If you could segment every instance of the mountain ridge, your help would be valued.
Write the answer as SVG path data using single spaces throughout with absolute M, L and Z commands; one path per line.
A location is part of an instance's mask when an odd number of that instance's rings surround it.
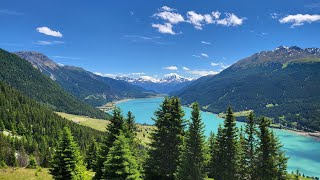
M 201 104 L 202 109 L 216 113 L 224 112 L 225 107 L 231 105 L 237 111 L 242 111 L 250 109 L 254 110 L 259 115 L 264 115 L 273 118 L 276 123 L 281 122 L 285 120 L 288 126 L 294 126 L 295 121 L 301 129 L 302 127 L 319 130 L 320 128 L 320 92 L 318 91 L 320 88 L 320 52 L 319 48 L 300 48 L 296 46 L 288 47 L 281 46 L 271 51 L 262 51 L 246 58 L 240 60 L 217 75 L 202 77 L 180 90 L 170 94 L 172 95 L 179 96 L 184 104 L 189 104 L 196 100 Z
M 111 78 L 99 76 L 80 67 L 65 65 L 63 66 L 59 65 L 45 55 L 41 53 L 33 51 L 21 51 L 16 53 L 17 55 L 25 59 L 31 63 L 38 69 L 43 73 L 62 86 L 64 89 L 88 104 L 95 106 L 99 106 L 103 105 L 108 102 L 115 100 L 119 100 L 127 98 L 141 98 L 148 97 L 156 95 L 155 94 L 140 87 L 132 85 L 126 82 L 122 81 L 115 80 Z

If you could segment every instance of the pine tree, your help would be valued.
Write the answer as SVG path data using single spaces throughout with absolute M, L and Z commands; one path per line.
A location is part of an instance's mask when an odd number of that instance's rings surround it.
M 69 128 L 65 127 L 60 135 L 58 145 L 55 152 L 53 156 L 52 165 L 50 169 L 50 174 L 52 174 L 54 179 L 69 180 L 79 180 L 84 178 L 85 167 L 84 167 L 81 155 L 80 154 L 77 144 L 74 142 L 73 137 Z
M 27 167 L 28 168 L 32 169 L 36 169 L 37 168 L 37 164 L 36 159 L 33 155 L 30 155 L 29 159 L 29 163 Z
M 224 149 L 224 133 L 221 124 L 219 124 L 216 139 L 215 137 L 215 142 L 212 150 L 212 154 L 210 162 L 210 173 L 214 179 L 222 179 L 222 175 L 224 160 L 224 154 L 222 150 Z
M 246 146 L 245 137 L 242 126 L 241 125 L 239 136 L 239 140 L 237 149 L 238 157 L 238 175 L 237 179 L 242 180 L 247 180 L 247 170 L 246 165 L 247 167 L 246 160 Z
M 132 113 L 131 111 L 128 111 L 126 120 L 126 124 L 127 130 L 130 135 L 128 136 L 132 136 L 135 137 L 136 135 L 137 127 L 135 123 L 135 118 Z
M 199 103 L 193 103 L 192 106 L 191 118 L 191 122 L 189 126 L 188 132 L 186 136 L 186 141 L 184 149 L 181 156 L 181 163 L 179 166 L 177 173 L 177 179 L 184 180 L 200 180 L 204 179 L 205 175 L 205 146 L 204 125 L 201 119 L 200 112 Z
M 225 121 L 224 120 L 223 140 L 219 150 L 220 151 L 222 152 L 223 162 L 221 172 L 221 176 L 223 180 L 232 180 L 236 179 L 237 175 L 238 168 L 237 163 L 238 165 L 237 148 L 237 131 L 235 118 L 232 110 L 230 106 L 227 111 Z
M 94 178 L 97 179 L 101 179 L 103 173 L 102 170 L 104 165 L 103 164 L 106 160 L 110 147 L 112 147 L 113 143 L 118 135 L 119 135 L 120 131 L 125 131 L 125 125 L 123 116 L 121 115 L 121 111 L 119 108 L 115 108 L 113 111 L 113 115 L 111 119 L 110 118 L 110 122 L 107 126 L 106 131 L 106 135 L 102 142 L 100 146 L 101 147 L 99 153 L 97 162 L 96 167 L 96 173 Z
M 278 142 L 277 138 L 274 136 L 273 132 L 270 131 L 268 127 L 270 124 L 270 120 L 264 117 L 263 116 L 260 120 L 259 129 L 260 127 L 260 140 L 258 150 L 258 164 L 257 168 L 256 179 L 261 180 L 262 180 L 285 179 L 286 169 L 286 163 L 287 159 L 285 157 L 283 151 L 279 148 L 281 148 L 281 146 Z
M 209 162 L 207 163 L 207 167 L 208 177 L 212 178 L 213 177 L 214 169 L 213 171 L 214 165 L 214 152 L 215 154 L 214 150 L 216 142 L 216 139 L 214 133 L 211 131 L 209 135 L 208 142 L 207 141 L 208 147 L 208 154 Z
M 256 136 L 257 138 L 257 131 L 255 123 L 255 120 L 253 112 L 251 112 L 248 117 L 247 119 L 247 123 L 245 127 L 245 141 L 244 148 L 245 154 L 244 161 L 242 165 L 245 169 L 244 175 L 243 175 L 246 179 L 251 180 L 255 179 L 255 172 L 257 155 L 256 151 L 257 141 Z
M 103 174 L 102 177 L 104 179 L 113 180 L 138 180 L 142 179 L 140 173 L 138 169 L 138 165 L 130 149 L 129 142 L 129 141 L 125 136 L 121 130 L 120 133 L 117 137 L 109 151 L 109 153 L 104 164 Z
M 98 156 L 98 152 L 99 150 L 98 145 L 95 140 L 92 140 L 92 142 L 86 152 L 86 156 L 85 160 L 87 168 L 88 169 L 90 170 L 91 169 L 95 171 L 96 171 L 96 167 L 95 167 L 97 163 Z
M 151 134 L 151 139 L 152 141 L 150 145 L 149 156 L 145 165 L 145 168 L 147 179 L 174 179 L 174 174 L 176 171 L 179 164 L 179 159 L 183 140 L 184 132 L 184 128 L 185 124 L 183 119 L 184 113 L 182 110 L 180 100 L 174 97 L 170 98 L 166 97 L 159 109 L 155 113 L 156 118 L 155 121 L 156 130 Z

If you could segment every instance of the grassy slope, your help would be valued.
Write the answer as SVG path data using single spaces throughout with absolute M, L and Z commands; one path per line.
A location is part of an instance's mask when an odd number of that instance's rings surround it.
M 83 116 L 76 115 L 59 112 L 55 112 L 62 117 L 72 121 L 81 125 L 90 127 L 97 130 L 102 131 L 104 132 L 106 129 L 106 127 L 109 122 L 108 120 L 98 119 L 91 118 Z M 149 137 L 151 132 L 154 128 L 154 126 L 145 126 L 138 124 L 138 129 L 137 138 L 146 145 L 146 144 L 150 143 L 150 139 Z
M 43 168 L 39 171 L 35 170 L 37 169 L 18 168 L 7 168 L 5 169 L 0 169 L 0 180 L 52 180 L 52 176 L 49 173 L 49 169 L 45 168 Z M 92 179 L 93 175 L 94 177 L 94 172 L 91 172 L 87 171 L 86 174 L 85 179 L 87 180 Z

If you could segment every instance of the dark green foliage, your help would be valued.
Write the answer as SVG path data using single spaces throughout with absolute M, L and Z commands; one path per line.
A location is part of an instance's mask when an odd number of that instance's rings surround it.
M 241 164 L 241 166 L 245 169 L 243 177 L 249 180 L 253 180 L 255 176 L 255 168 L 256 163 L 257 155 L 256 149 L 258 144 L 257 135 L 257 131 L 255 122 L 255 118 L 253 112 L 251 112 L 248 117 L 247 123 L 245 127 L 245 139 L 242 146 L 243 146 L 244 154 L 243 161 Z
M 65 127 L 59 137 L 59 140 L 58 145 L 55 149 L 55 153 L 54 153 L 52 162 L 51 163 L 50 174 L 52 174 L 54 179 L 59 180 L 82 180 L 84 177 L 85 168 L 83 164 L 82 157 L 81 157 L 79 149 L 76 143 L 73 139 L 73 137 L 70 130 L 66 127 Z
M 103 112 L 84 103 L 76 98 L 65 91 L 58 85 L 48 77 L 44 75 L 38 70 L 33 67 L 30 63 L 14 54 L 8 52 L 0 49 L 0 81 L 4 82 L 18 90 L 25 95 L 38 101 L 51 108 L 56 111 L 60 111 L 69 113 L 73 114 L 86 115 L 91 117 L 102 118 L 107 118 L 107 115 Z
M 142 179 L 140 174 L 138 165 L 134 156 L 133 155 L 129 145 L 130 145 L 129 141 L 125 136 L 122 131 L 120 131 L 114 142 L 112 147 L 110 149 L 107 157 L 105 162 L 104 163 L 103 175 L 103 179 L 113 180 L 137 180 Z
M 36 169 L 37 167 L 37 163 L 35 158 L 32 154 L 30 157 L 29 155 L 29 163 L 27 167 L 28 168 L 32 169 Z
M 155 94 L 140 87 L 132 85 L 124 81 L 115 80 L 111 78 L 99 76 L 91 72 L 85 70 L 79 67 L 69 66 L 60 66 L 56 63 L 51 60 L 46 56 L 40 53 L 36 52 L 17 52 L 16 54 L 22 58 L 27 60 L 43 72 L 43 73 L 49 77 L 53 77 L 57 83 L 67 91 L 83 101 L 94 106 L 100 106 L 114 100 L 126 98 L 142 98 L 150 96 L 155 95 Z
M 180 156 L 184 133 L 184 128 L 185 124 L 183 119 L 184 113 L 182 110 L 181 105 L 179 98 L 174 97 L 170 98 L 166 97 L 161 106 L 155 113 L 156 118 L 155 121 L 156 130 L 151 134 L 152 141 L 150 145 L 149 156 L 146 162 L 145 168 L 147 179 L 173 179 L 176 171 L 179 164 L 179 156 Z
M 86 152 L 85 162 L 87 167 L 87 169 L 97 170 L 96 169 L 97 161 L 98 157 L 99 149 L 98 145 L 95 140 L 92 140 L 92 142 L 88 148 Z
M 181 157 L 181 162 L 178 168 L 177 175 L 177 179 L 184 180 L 200 180 L 204 179 L 205 175 L 205 160 L 206 162 L 205 155 L 205 146 L 204 125 L 200 116 L 200 109 L 198 103 L 193 103 L 192 105 L 191 120 L 188 131 L 186 135 L 185 145 L 182 152 Z
M 106 134 L 100 146 L 101 147 L 100 150 L 97 162 L 96 169 L 95 179 L 101 179 L 103 175 L 103 171 L 104 163 L 107 159 L 107 158 L 109 151 L 117 137 L 120 133 L 120 131 L 125 131 L 125 123 L 124 118 L 121 114 L 121 112 L 119 108 L 115 108 L 113 111 L 113 114 L 111 119 L 110 120 L 110 125 L 109 123 L 106 129 Z
M 255 178 L 259 180 L 285 179 L 286 171 L 287 158 L 285 157 L 284 152 L 280 149 L 282 145 L 278 142 L 278 139 L 274 136 L 273 132 L 269 130 L 268 126 L 270 125 L 270 120 L 264 117 L 263 116 L 260 120 L 259 126 L 260 132 L 259 137 L 260 135 L 260 140 L 258 150 L 258 161 L 256 177 Z
M 286 49 L 280 49 L 276 51 L 266 51 L 258 53 L 239 61 L 227 69 L 216 75 L 203 77 L 198 79 L 183 89 L 172 94 L 180 97 L 183 101 L 183 104 L 190 104 L 195 101 L 199 102 L 201 106 L 208 105 L 207 110 L 217 114 L 224 111 L 225 107 L 232 104 L 235 111 L 241 111 L 249 109 L 254 110 L 256 114 L 274 118 L 276 123 L 280 122 L 279 117 L 284 115 L 289 127 L 293 127 L 292 122 L 298 122 L 297 128 L 303 128 L 316 130 L 320 130 L 320 111 L 317 110 L 320 105 L 320 61 L 305 61 L 305 58 L 318 58 L 319 60 L 320 55 L 309 52 L 304 49 L 293 49 L 290 49 L 290 57 Z M 267 107 L 266 104 L 273 104 L 273 107 Z M 284 69 L 282 65 L 288 63 Z M 291 63 L 294 61 L 300 63 Z
M 20 164 L 26 164 L 26 154 L 34 154 L 40 166 L 44 167 L 48 167 L 53 152 L 52 148 L 56 146 L 59 132 L 65 126 L 69 127 L 73 133 L 77 142 L 80 146 L 81 151 L 84 152 L 84 151 L 90 143 L 93 138 L 98 140 L 102 137 L 103 133 L 93 129 L 76 124 L 59 116 L 46 107 L 43 106 L 33 100 L 22 95 L 17 91 L 1 82 L 0 83 L 0 119 L 2 120 L 6 130 L 12 132 L 10 136 L 4 136 L 0 133 L 0 156 L 8 166 L 16 166 L 18 159 L 15 158 L 15 153 L 24 154 L 23 156 L 18 156 Z M 16 135 L 21 138 L 14 138 L 12 135 Z
M 221 153 L 222 161 L 220 165 L 220 171 L 215 174 L 215 179 L 220 180 L 220 179 L 227 180 L 231 180 L 236 179 L 237 175 L 238 167 L 237 145 L 238 147 L 237 137 L 238 139 L 236 124 L 232 109 L 229 107 L 226 113 L 226 117 L 224 121 L 224 127 L 223 131 L 222 138 L 219 143 L 219 153 Z

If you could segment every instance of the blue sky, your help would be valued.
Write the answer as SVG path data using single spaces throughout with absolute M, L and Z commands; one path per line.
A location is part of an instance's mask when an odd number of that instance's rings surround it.
M 281 45 L 307 47 L 320 47 L 320 2 L 313 0 L 268 0 L 263 1 L 251 0 L 169 0 L 159 0 L 155 1 L 145 0 L 110 0 L 106 1 L 44 0 L 2 0 L 0 7 L 0 48 L 10 51 L 30 50 L 42 52 L 60 64 L 79 66 L 93 72 L 99 72 L 103 74 L 124 74 L 132 76 L 140 76 L 138 75 L 161 77 L 166 74 L 174 72 L 187 77 L 198 77 L 204 75 L 217 73 L 229 65 L 256 52 L 273 49 Z

